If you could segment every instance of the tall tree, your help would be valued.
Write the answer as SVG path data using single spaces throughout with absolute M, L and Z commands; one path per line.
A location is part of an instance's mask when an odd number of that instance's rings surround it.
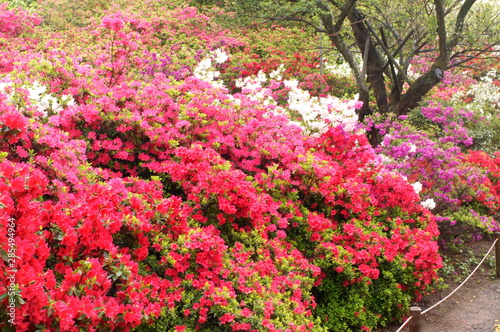
M 483 0 L 326 0 L 239 0 L 223 1 L 193 0 L 198 3 L 219 5 L 236 12 L 239 18 L 247 23 L 269 21 L 298 22 L 313 28 L 316 32 L 326 34 L 334 47 L 338 50 L 353 72 L 360 98 L 364 105 L 359 114 L 361 119 L 374 111 L 369 102 L 373 95 L 378 111 L 382 113 L 392 112 L 401 115 L 416 107 L 425 95 L 443 79 L 445 72 L 456 66 L 463 66 L 478 57 L 492 57 L 500 44 L 498 24 L 499 13 L 497 4 Z M 417 77 L 409 76 L 408 69 L 411 62 L 415 57 L 425 55 L 430 64 L 426 72 Z

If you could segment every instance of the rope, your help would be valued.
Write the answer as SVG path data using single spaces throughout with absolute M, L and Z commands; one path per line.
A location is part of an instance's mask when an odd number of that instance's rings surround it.
M 472 276 L 478 269 L 482 264 L 493 249 L 499 239 L 497 237 L 488 251 L 483 258 L 472 272 L 456 289 L 447 296 L 437 303 L 425 310 L 421 312 L 421 316 L 422 315 L 426 313 L 445 301 L 446 300 L 462 287 Z M 407 324 L 411 319 L 412 317 L 411 315 L 401 326 L 396 332 L 400 332 Z
M 401 326 L 396 332 L 398 332 L 402 331 L 402 330 L 406 325 L 412 318 L 412 316 L 410 316 Z

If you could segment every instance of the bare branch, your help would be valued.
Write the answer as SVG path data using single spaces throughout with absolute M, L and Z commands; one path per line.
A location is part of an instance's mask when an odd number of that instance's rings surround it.
M 494 50 L 490 50 L 489 48 L 500 44 L 500 43 L 494 43 L 487 48 L 481 49 L 469 50 L 458 52 L 451 56 L 450 58 L 450 65 L 446 68 L 449 69 L 456 67 L 463 67 L 462 65 L 475 59 L 479 58 L 481 55 L 495 52 Z M 455 62 L 451 61 L 451 60 L 456 59 L 460 59 L 458 58 L 462 58 L 464 59 L 457 62 Z M 468 54 L 465 52 L 475 52 L 475 54 Z M 499 58 L 497 57 L 490 57 L 494 59 Z M 483 59 L 487 57 L 482 57 Z
M 370 43 L 370 39 L 369 34 L 367 38 L 366 38 L 363 56 L 363 64 L 362 71 L 361 75 L 363 80 L 365 80 L 367 70 L 368 60 L 369 49 Z
M 391 71 L 392 79 L 395 88 L 399 96 L 401 93 L 400 84 L 394 68 L 394 64 L 393 63 L 389 61 Z M 385 35 L 383 28 L 380 28 L 380 32 L 385 48 L 389 49 L 389 48 Z M 381 69 L 384 71 L 385 69 L 386 68 Z
M 374 20 L 378 22 L 389 30 L 395 39 L 399 39 L 400 37 L 400 35 L 394 28 L 391 24 L 376 17 L 372 16 L 371 18 Z M 381 14 L 379 15 L 383 16 L 383 14 Z
M 345 20 L 348 16 L 349 13 L 357 1 L 358 0 L 349 0 L 349 1 L 345 7 L 343 8 L 341 13 L 334 26 L 335 31 L 339 31 L 341 28 Z
M 460 0 L 456 0 L 446 9 L 445 14 L 447 16 L 452 12 L 460 5 L 461 1 Z
M 392 54 L 393 57 L 396 57 L 401 50 L 412 35 L 413 34 L 413 30 L 410 31 L 410 32 L 403 40 L 398 46 L 398 47 Z M 387 61 L 384 65 L 382 70 L 385 70 L 390 63 L 390 61 Z
M 500 45 L 500 42 L 496 42 L 494 43 L 485 45 L 483 48 L 470 48 L 463 50 L 455 52 L 450 58 L 453 59 L 453 58 L 462 56 L 467 55 L 468 52 L 473 52 L 490 53 L 494 53 L 499 51 L 497 50 L 491 49 L 494 47 Z
M 371 26 L 368 22 L 366 22 L 366 26 L 367 26 L 369 30 L 375 38 L 386 55 L 392 63 L 398 70 L 398 72 L 408 84 L 412 85 L 412 82 L 407 76 L 405 72 L 399 65 L 395 60 L 390 51 L 385 47 L 383 42 L 378 36 Z
M 363 107 L 360 111 L 360 121 L 371 112 L 369 105 L 369 90 L 366 83 L 359 70 L 359 64 L 350 48 L 345 42 L 338 30 L 335 27 L 332 16 L 329 12 L 328 6 L 321 1 L 317 1 L 318 8 L 319 8 L 324 12 L 319 14 L 321 20 L 324 27 L 328 32 L 327 34 L 331 41 L 342 55 L 343 59 L 348 63 L 356 82 L 360 100 L 364 103 Z

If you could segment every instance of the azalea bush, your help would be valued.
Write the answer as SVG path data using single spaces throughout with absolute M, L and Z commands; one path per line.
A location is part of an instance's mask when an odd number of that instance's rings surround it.
M 41 20 L 39 16 L 19 8 L 9 9 L 7 3 L 0 3 L 0 46 L 2 47 L 2 51 L 0 55 L 0 73 L 7 73 L 11 71 L 15 60 L 19 54 L 25 51 L 33 49 L 33 47 L 36 42 L 34 38 L 30 38 L 29 33 L 33 31 L 35 27 L 41 23 Z
M 490 232 L 496 232 L 500 230 L 500 226 L 498 220 L 500 209 L 499 193 L 500 165 L 500 154 L 498 151 L 492 156 L 482 151 L 472 151 L 464 156 L 465 162 L 468 164 L 478 168 L 486 174 L 476 185 L 477 194 L 468 202 L 465 205 L 470 208 L 467 215 L 468 219 L 474 226 L 474 221 L 479 227 L 486 228 Z
M 465 69 L 459 68 L 455 68 L 451 71 L 445 73 L 443 81 L 431 91 L 430 95 L 426 98 L 427 102 L 438 100 L 443 107 L 450 107 L 457 110 L 464 109 L 473 113 L 477 121 L 465 123 L 468 134 L 472 139 L 472 144 L 467 148 L 473 150 L 480 150 L 488 153 L 493 154 L 500 149 L 499 137 L 498 133 L 500 122 L 498 114 L 500 91 L 500 82 L 499 78 L 500 66 L 493 58 L 489 60 L 475 60 Z M 409 72 L 410 76 L 421 73 L 429 67 L 428 59 L 424 57 L 419 57 L 412 62 Z
M 196 330 L 245 331 L 285 331 L 366 330 L 398 320 L 435 280 L 441 263 L 436 240 L 438 233 L 435 216 L 420 203 L 420 198 L 409 181 L 385 166 L 351 116 L 359 105 L 356 101 L 316 95 L 302 83 L 260 71 L 239 78 L 240 92 L 226 88 L 222 70 L 244 42 L 223 31 L 208 17 L 189 7 L 170 9 L 164 3 L 123 3 L 103 14 L 102 19 L 66 27 L 66 34 L 50 33 L 45 24 L 22 37 L 36 41 L 25 49 L 16 37 L 5 40 L 4 57 L 17 55 L 3 71 L 0 99 L 0 236 L 7 237 L 9 221 L 15 222 L 15 296 L 5 283 L 0 285 L 1 327 L 12 328 L 5 310 L 13 298 L 16 308 L 16 331 L 48 330 L 71 331 L 82 329 L 104 331 L 125 330 L 192 331 Z M 0 268 L 4 277 L 10 274 L 8 242 L 2 242 Z M 271 101 L 274 92 L 282 96 Z
M 495 161 L 485 153 L 471 150 L 474 140 L 471 135 L 474 131 L 470 129 L 479 126 L 484 119 L 475 112 L 430 102 L 426 105 L 414 110 L 408 115 L 397 119 L 379 120 L 375 126 L 385 135 L 382 144 L 376 149 L 381 155 L 387 167 L 404 175 L 417 188 L 423 205 L 431 209 L 441 222 L 441 230 L 445 233 L 451 232 L 456 224 L 469 228 L 469 232 L 479 230 L 491 233 L 500 229 L 500 224 L 493 218 L 496 214 Z
M 470 127 L 471 136 L 474 138 L 472 149 L 477 150 L 481 150 L 486 152 L 492 154 L 500 150 L 500 138 L 498 134 L 500 127 L 500 118 L 498 112 L 500 108 L 499 99 L 500 101 L 500 66 L 498 65 L 481 75 L 477 75 L 480 76 L 476 83 L 471 85 L 468 90 L 453 97 L 451 101 L 456 102 L 457 98 L 467 101 L 466 107 L 470 109 L 483 118 L 481 122 Z

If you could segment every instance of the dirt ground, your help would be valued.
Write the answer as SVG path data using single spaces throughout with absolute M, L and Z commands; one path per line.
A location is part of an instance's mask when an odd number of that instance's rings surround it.
M 485 279 L 482 277 L 472 277 L 461 289 L 454 294 L 446 301 L 422 316 L 422 332 L 446 331 L 461 332 L 482 332 L 495 331 L 495 325 L 500 324 L 500 279 Z M 424 311 L 426 306 L 422 306 Z
M 500 324 L 500 279 L 495 278 L 495 271 L 493 267 L 483 264 L 469 280 L 456 292 L 444 302 L 422 316 L 422 323 L 421 332 L 493 332 L 498 331 L 495 326 Z M 416 303 L 423 311 L 432 306 L 451 293 L 463 280 L 456 282 L 447 281 L 445 281 L 448 287 L 426 296 L 420 303 Z M 492 240 L 485 240 L 478 243 L 474 243 L 474 252 L 482 258 L 491 246 L 493 242 Z M 396 326 L 382 331 L 383 332 L 395 332 L 400 326 Z M 409 327 L 404 327 L 402 331 L 407 332 Z M 494 248 L 490 255 L 494 257 Z

